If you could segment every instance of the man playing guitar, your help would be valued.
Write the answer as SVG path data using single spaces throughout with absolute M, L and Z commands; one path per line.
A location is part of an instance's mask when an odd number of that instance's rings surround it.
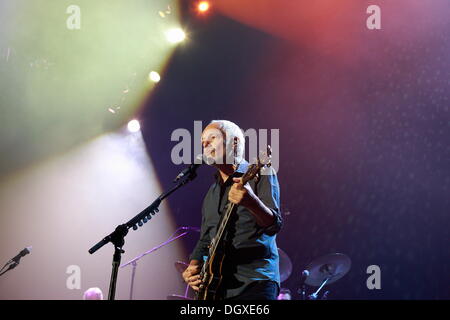
M 224 120 L 211 122 L 203 131 L 202 136 L 203 153 L 207 163 L 217 168 L 216 179 L 205 196 L 202 209 L 202 220 L 200 238 L 190 257 L 190 263 L 182 275 L 184 279 L 196 293 L 202 293 L 198 299 L 276 300 L 280 286 L 279 263 L 276 235 L 283 225 L 280 211 L 279 186 L 275 172 L 271 168 L 267 173 L 259 175 L 258 179 L 252 179 L 247 182 L 249 163 L 244 160 L 245 139 L 242 130 L 234 123 Z M 227 223 L 221 245 L 223 255 L 215 264 L 220 266 L 213 272 L 212 267 L 207 265 L 207 256 L 211 259 L 220 255 L 215 253 L 211 256 L 211 248 L 215 248 L 213 240 L 217 239 L 218 227 L 224 217 L 224 213 L 230 206 L 233 210 Z M 217 287 L 212 286 L 211 276 L 206 284 L 204 275 L 210 271 L 216 280 L 220 276 Z M 205 294 L 205 290 L 209 290 L 215 294 Z

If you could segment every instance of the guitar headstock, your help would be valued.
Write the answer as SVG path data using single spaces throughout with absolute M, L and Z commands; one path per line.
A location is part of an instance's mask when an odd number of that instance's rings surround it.
M 249 165 L 249 166 L 246 172 L 243 176 L 242 179 L 242 183 L 245 184 L 259 175 L 261 169 L 265 167 L 270 167 L 271 165 L 271 149 L 270 144 L 265 152 L 260 152 L 260 156 L 256 159 L 256 163 Z

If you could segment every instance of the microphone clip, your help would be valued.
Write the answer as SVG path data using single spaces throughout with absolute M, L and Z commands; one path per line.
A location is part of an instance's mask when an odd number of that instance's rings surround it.
M 178 182 L 181 178 L 186 177 L 188 178 L 185 180 L 193 180 L 197 175 L 196 170 L 197 172 L 198 167 L 202 165 L 203 163 L 203 157 L 202 155 L 198 155 L 195 160 L 193 164 L 191 164 L 177 175 L 176 177 L 173 181 L 174 183 Z

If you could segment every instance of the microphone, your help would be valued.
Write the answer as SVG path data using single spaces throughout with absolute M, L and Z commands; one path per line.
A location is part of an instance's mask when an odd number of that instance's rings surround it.
M 183 177 L 187 175 L 192 175 L 195 177 L 198 167 L 202 165 L 203 163 L 203 155 L 199 154 L 196 158 L 195 160 L 197 160 L 202 161 L 199 163 L 195 163 L 196 161 L 192 164 L 190 165 L 182 171 L 177 175 L 173 182 L 177 182 L 179 180 Z
M 20 252 L 20 253 L 10 260 L 11 264 L 13 262 L 17 264 L 19 263 L 20 259 L 31 252 L 32 246 L 30 246 L 25 248 Z

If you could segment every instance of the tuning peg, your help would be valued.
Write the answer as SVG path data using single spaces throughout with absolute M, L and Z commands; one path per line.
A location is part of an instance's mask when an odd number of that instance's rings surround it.
M 141 220 L 138 222 L 139 227 L 142 227 L 143 224 Z
M 139 228 L 135 225 L 132 226 L 133 230 L 137 230 Z

